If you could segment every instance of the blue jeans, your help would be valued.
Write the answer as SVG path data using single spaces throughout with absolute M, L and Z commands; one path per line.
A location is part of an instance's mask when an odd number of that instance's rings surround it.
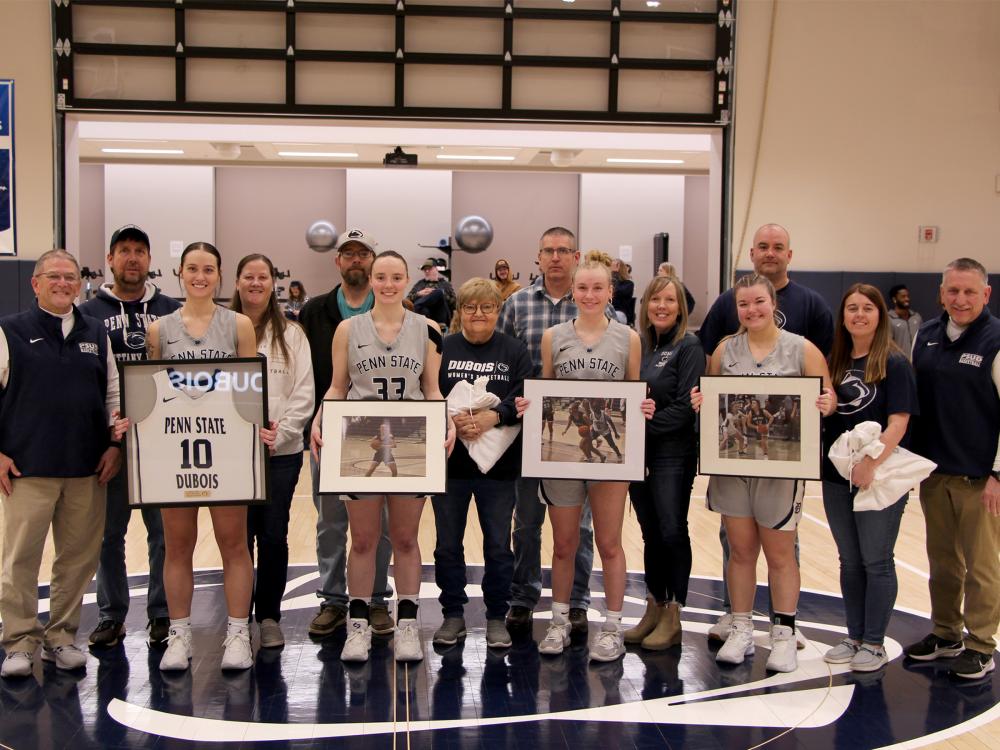
M 249 552 L 253 561 L 255 541 L 257 548 L 255 579 L 251 608 L 257 623 L 269 618 L 280 622 L 280 607 L 287 579 L 288 555 L 287 537 L 291 504 L 303 461 L 302 452 L 288 455 L 272 456 L 270 460 L 270 503 L 248 507 L 247 522 Z
M 483 478 L 471 480 L 448 479 L 446 494 L 432 496 L 437 540 L 434 553 L 436 582 L 441 590 L 439 600 L 445 617 L 462 617 L 468 600 L 465 589 L 467 583 L 463 541 L 471 497 L 475 495 L 476 508 L 483 535 L 483 547 L 485 566 L 482 587 L 487 619 L 502 619 L 506 614 L 509 606 L 514 565 L 514 557 L 511 548 L 511 526 L 515 500 L 514 480 L 495 480 Z
M 642 533 L 644 552 L 645 580 L 648 592 L 657 602 L 674 601 L 685 605 L 692 563 L 692 553 L 687 521 L 693 483 L 697 462 L 697 456 L 661 456 L 648 461 L 648 473 L 645 482 L 631 482 L 629 493 Z
M 319 484 L 319 467 L 310 453 L 313 501 L 318 513 L 316 542 L 320 587 L 317 593 L 324 606 L 331 605 L 346 609 L 348 602 L 346 575 L 347 538 L 349 525 L 347 512 L 344 502 L 339 494 L 321 494 L 317 492 Z M 376 563 L 372 599 L 373 603 L 383 604 L 393 593 L 388 584 L 388 568 L 392 553 L 391 543 L 388 536 L 387 507 L 383 507 L 382 534 L 376 550 Z
M 845 609 L 848 637 L 871 644 L 882 644 L 896 598 L 898 588 L 894 560 L 894 550 L 906 501 L 906 495 L 890 507 L 877 511 L 854 512 L 853 501 L 856 490 L 845 482 L 823 482 L 823 495 L 825 512 L 838 548 L 840 560 L 840 582 Z
M 546 507 L 539 498 L 538 491 L 539 479 L 523 478 L 516 480 L 516 498 L 513 535 L 514 569 L 511 605 L 534 609 L 540 597 L 542 586 L 541 563 L 541 533 L 546 513 Z M 570 603 L 571 607 L 587 609 L 590 603 L 590 577 L 593 561 L 593 531 L 589 501 L 584 507 L 581 517 L 580 540 L 577 550 L 574 582 Z
M 131 515 L 131 509 L 128 504 L 128 491 L 123 470 L 108 482 L 107 490 L 105 527 L 97 573 L 97 600 L 99 608 L 99 620 L 106 619 L 124 622 L 128 612 L 130 599 L 125 556 L 125 539 Z M 143 521 L 146 527 L 149 568 L 147 600 L 147 615 L 149 619 L 167 617 L 168 613 L 163 578 L 164 543 L 162 522 L 159 507 L 141 508 Z

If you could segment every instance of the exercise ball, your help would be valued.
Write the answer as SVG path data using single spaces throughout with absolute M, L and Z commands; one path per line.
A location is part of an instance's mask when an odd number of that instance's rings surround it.
M 493 239 L 493 229 L 487 219 L 476 215 L 463 217 L 457 224 L 454 232 L 456 244 L 461 249 L 474 254 L 487 250 Z
M 309 247 L 314 251 L 320 253 L 324 253 L 333 249 L 337 242 L 339 235 L 338 231 L 332 223 L 326 220 L 318 220 L 308 227 L 306 234 L 306 241 Z

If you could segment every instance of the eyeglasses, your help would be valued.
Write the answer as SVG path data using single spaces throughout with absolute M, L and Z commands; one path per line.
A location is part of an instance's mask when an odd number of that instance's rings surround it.
M 476 304 L 470 303 L 461 305 L 461 309 L 463 313 L 472 315 L 479 311 L 486 316 L 494 313 L 500 308 L 498 304 L 491 302 Z
M 42 273 L 34 274 L 34 278 L 43 277 L 50 282 L 55 283 L 61 280 L 71 284 L 80 282 L 81 278 L 78 274 L 72 273 L 46 272 Z
M 362 249 L 357 251 L 353 250 L 340 251 L 339 255 L 343 258 L 350 260 L 358 259 L 365 260 L 370 258 L 375 254 L 370 250 Z
M 567 247 L 558 247 L 556 248 L 546 247 L 540 249 L 540 255 L 552 257 L 555 254 L 566 257 L 575 253 L 574 249 Z

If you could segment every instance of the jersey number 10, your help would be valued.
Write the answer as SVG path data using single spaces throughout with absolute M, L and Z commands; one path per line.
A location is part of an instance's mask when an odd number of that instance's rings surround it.
M 181 440 L 182 456 L 182 469 L 189 469 L 193 468 L 206 469 L 212 467 L 212 446 L 210 441 L 206 439 L 197 439 L 193 441 L 193 447 L 190 439 Z M 191 460 L 192 446 L 193 450 L 194 465 L 192 466 Z

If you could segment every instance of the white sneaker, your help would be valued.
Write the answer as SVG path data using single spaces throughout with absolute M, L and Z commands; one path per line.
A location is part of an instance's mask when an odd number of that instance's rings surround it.
M 725 642 L 716 655 L 716 661 L 731 664 L 742 664 L 746 656 L 752 656 L 755 651 L 753 636 L 753 625 L 751 621 L 740 619 L 733 619 L 729 634 Z
M 249 628 L 230 628 L 223 643 L 224 651 L 221 664 L 221 670 L 244 670 L 250 668 L 253 663 L 253 656 Z
M 593 661 L 608 662 L 615 661 L 623 656 L 625 652 L 624 637 L 622 632 L 617 626 L 605 624 L 596 637 L 590 649 L 589 656 Z
M 361 619 L 348 618 L 347 625 L 347 637 L 340 657 L 342 662 L 364 662 L 368 661 L 371 644 L 372 632 L 368 621 Z
M 44 646 L 42 652 L 42 660 L 50 662 L 54 662 L 57 668 L 63 670 L 74 670 L 84 668 L 86 664 L 87 658 L 87 654 L 73 644 L 62 646 L 52 647 Z
M 19 677 L 26 677 L 32 674 L 32 668 L 33 654 L 30 652 L 20 651 L 8 652 L 0 670 L 0 677 L 6 678 Z
M 167 638 L 167 645 L 159 665 L 160 671 L 183 671 L 188 669 L 191 657 L 191 631 L 189 627 L 181 627 L 171 626 Z
M 851 670 L 857 672 L 873 672 L 879 670 L 888 663 L 888 658 L 884 648 L 865 644 L 860 647 L 854 657 L 850 662 Z
M 718 620 L 708 631 L 708 639 L 714 641 L 723 642 L 727 640 L 732 627 L 733 619 L 733 614 L 726 612 Z
M 797 651 L 795 635 L 792 627 L 781 625 L 771 625 L 771 652 L 766 664 L 766 670 L 781 672 L 793 672 L 797 667 Z
M 555 655 L 561 654 L 570 641 L 571 625 L 568 621 L 564 623 L 557 623 L 553 621 L 549 625 L 545 637 L 538 645 L 539 652 L 543 654 Z
M 394 631 L 394 652 L 395 660 L 399 662 L 419 661 L 424 658 L 418 625 L 416 619 L 400 619 Z

